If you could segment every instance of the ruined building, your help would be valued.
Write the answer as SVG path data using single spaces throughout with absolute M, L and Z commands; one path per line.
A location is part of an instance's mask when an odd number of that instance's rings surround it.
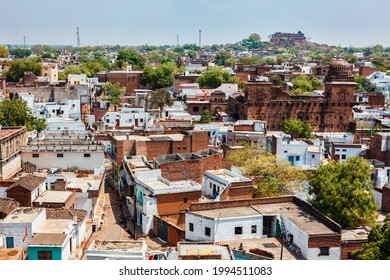
M 246 83 L 246 89 L 244 93 L 240 93 L 230 96 L 228 103 L 228 111 L 236 119 L 261 120 L 268 122 L 267 129 L 272 130 L 283 130 L 283 124 L 286 119 L 291 118 L 297 118 L 310 121 L 314 131 L 346 131 L 351 130 L 351 123 L 353 119 L 352 108 L 355 105 L 354 90 L 356 84 L 353 79 L 351 67 L 346 61 L 340 59 L 335 61 L 330 65 L 328 73 L 325 79 L 325 91 L 323 95 L 316 95 L 312 94 L 303 96 L 297 96 L 291 95 L 283 91 L 279 88 L 268 82 L 255 82 L 250 81 Z

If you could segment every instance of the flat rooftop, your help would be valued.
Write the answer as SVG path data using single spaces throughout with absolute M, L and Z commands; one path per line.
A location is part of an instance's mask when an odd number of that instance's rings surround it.
M 55 233 L 38 233 L 34 235 L 29 244 L 29 246 L 43 246 L 41 245 L 48 246 L 61 246 L 66 239 L 67 238 L 67 234 Z
M 36 199 L 35 198 L 34 202 L 41 203 L 64 203 L 69 200 L 69 198 L 75 193 L 68 191 L 55 191 L 47 190 Z
M 73 220 L 69 219 L 47 219 L 43 225 L 37 230 L 37 233 L 53 233 L 57 234 L 59 233 L 64 234 L 69 232 L 70 228 L 72 228 Z
M 37 217 L 44 212 L 46 212 L 46 209 L 42 208 L 22 207 L 21 208 L 17 208 L 1 221 L 0 222 L 1 223 L 31 223 L 36 220 Z
M 8 137 L 22 130 L 24 128 L 20 127 L 10 128 L 2 127 L 0 130 L 0 141 L 3 140 Z
M 235 182 L 251 182 L 251 180 L 245 177 L 231 171 L 224 169 L 219 169 L 217 170 L 208 170 L 206 171 L 206 175 L 212 175 L 225 181 L 228 183 Z M 212 177 L 214 176 L 209 176 Z
M 23 249 L 21 248 L 14 248 L 10 249 L 6 248 L 0 248 L 0 260 L 20 260 L 22 257 L 23 253 Z
M 221 245 L 215 245 L 212 243 L 207 244 L 207 243 L 202 244 L 200 243 L 180 243 L 179 248 L 179 253 L 178 251 L 179 256 L 196 255 L 204 256 L 205 255 L 221 255 L 221 259 L 224 260 L 232 260 L 231 255 L 227 246 Z
M 190 211 L 190 213 L 209 218 L 214 219 L 242 217 L 259 216 L 260 214 L 252 208 L 250 207 L 231 207 L 233 208 L 214 209 L 208 210 L 194 211 Z
M 102 251 L 107 250 L 107 251 L 128 252 L 135 252 L 142 251 L 142 250 L 144 246 L 144 241 L 136 241 L 132 240 L 126 241 L 119 241 L 99 240 L 95 240 L 88 249 L 89 250 L 97 250 Z

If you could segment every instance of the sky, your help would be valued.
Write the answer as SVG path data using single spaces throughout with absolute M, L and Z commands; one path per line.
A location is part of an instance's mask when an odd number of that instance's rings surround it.
M 179 44 L 198 43 L 199 30 L 202 30 L 202 45 L 233 43 L 248 37 L 252 33 L 258 33 L 266 42 L 269 35 L 278 31 L 293 33 L 302 31 L 310 41 L 332 45 L 363 47 L 378 44 L 390 47 L 390 26 L 389 22 L 390 0 L 213 0 L 73 0 L 61 1 L 57 0 L 14 0 L 10 1 L 2 1 L 0 21 L 2 25 L 0 32 L 0 44 L 22 44 L 25 35 L 27 45 L 41 44 L 56 45 L 77 45 L 76 27 L 80 27 L 80 45 L 174 45 L 179 34 Z

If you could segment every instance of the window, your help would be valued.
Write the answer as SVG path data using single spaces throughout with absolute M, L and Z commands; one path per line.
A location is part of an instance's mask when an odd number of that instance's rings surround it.
M 235 229 L 235 235 L 239 235 L 243 233 L 242 227 L 235 227 L 234 231 Z
M 313 160 L 315 157 L 315 155 L 313 153 L 311 157 L 312 157 Z
M 211 234 L 211 229 L 209 227 L 205 227 L 205 234 L 206 236 L 210 236 Z
M 32 157 L 35 158 L 39 158 L 39 154 L 32 154 Z
M 85 153 L 87 154 L 83 154 L 85 155 L 83 156 L 87 158 L 88 156 L 88 158 L 92 156 L 88 153 Z
M 187 198 L 183 198 L 183 202 L 185 205 L 188 201 L 188 199 Z
M 326 246 L 318 248 L 320 249 L 320 254 L 318 255 L 329 255 L 329 247 L 328 246 L 324 247 Z
M 14 237 L 6 237 L 6 248 L 14 248 Z
M 52 252 L 50 251 L 38 251 L 38 260 L 52 260 Z
M 284 153 L 287 153 L 289 151 L 285 150 Z
M 210 188 L 212 188 L 212 183 L 210 181 L 209 185 L 210 183 Z M 389 170 L 390 170 L 390 169 L 389 168 Z
M 195 106 L 193 108 L 193 112 L 199 112 L 199 107 Z
M 252 225 L 251 228 L 251 232 L 252 234 L 257 233 L 257 225 Z
M 300 161 L 300 156 L 295 156 L 295 161 Z
M 346 152 L 347 150 L 346 149 L 342 149 L 342 152 Z
M 344 154 L 345 155 L 341 155 L 341 159 L 345 160 L 346 159 L 346 155 Z
M 189 223 L 189 231 L 193 232 L 194 230 L 194 224 L 193 223 Z
M 57 154 L 58 159 L 59 158 L 63 158 L 63 154 Z

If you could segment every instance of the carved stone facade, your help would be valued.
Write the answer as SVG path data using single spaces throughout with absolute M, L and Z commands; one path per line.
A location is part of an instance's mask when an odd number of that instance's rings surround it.
M 234 117 L 239 119 L 262 120 L 267 122 L 267 129 L 272 130 L 283 130 L 283 124 L 286 119 L 291 118 L 298 118 L 302 120 L 308 120 L 313 127 L 314 131 L 346 131 L 351 130 L 351 123 L 353 119 L 352 108 L 355 104 L 354 91 L 355 86 L 350 65 L 343 60 L 340 59 L 331 63 L 328 74 L 325 79 L 325 91 L 323 96 L 309 95 L 311 96 L 293 96 L 276 87 L 272 83 L 266 82 L 247 82 L 244 95 L 234 95 L 230 97 L 228 104 L 228 110 Z

